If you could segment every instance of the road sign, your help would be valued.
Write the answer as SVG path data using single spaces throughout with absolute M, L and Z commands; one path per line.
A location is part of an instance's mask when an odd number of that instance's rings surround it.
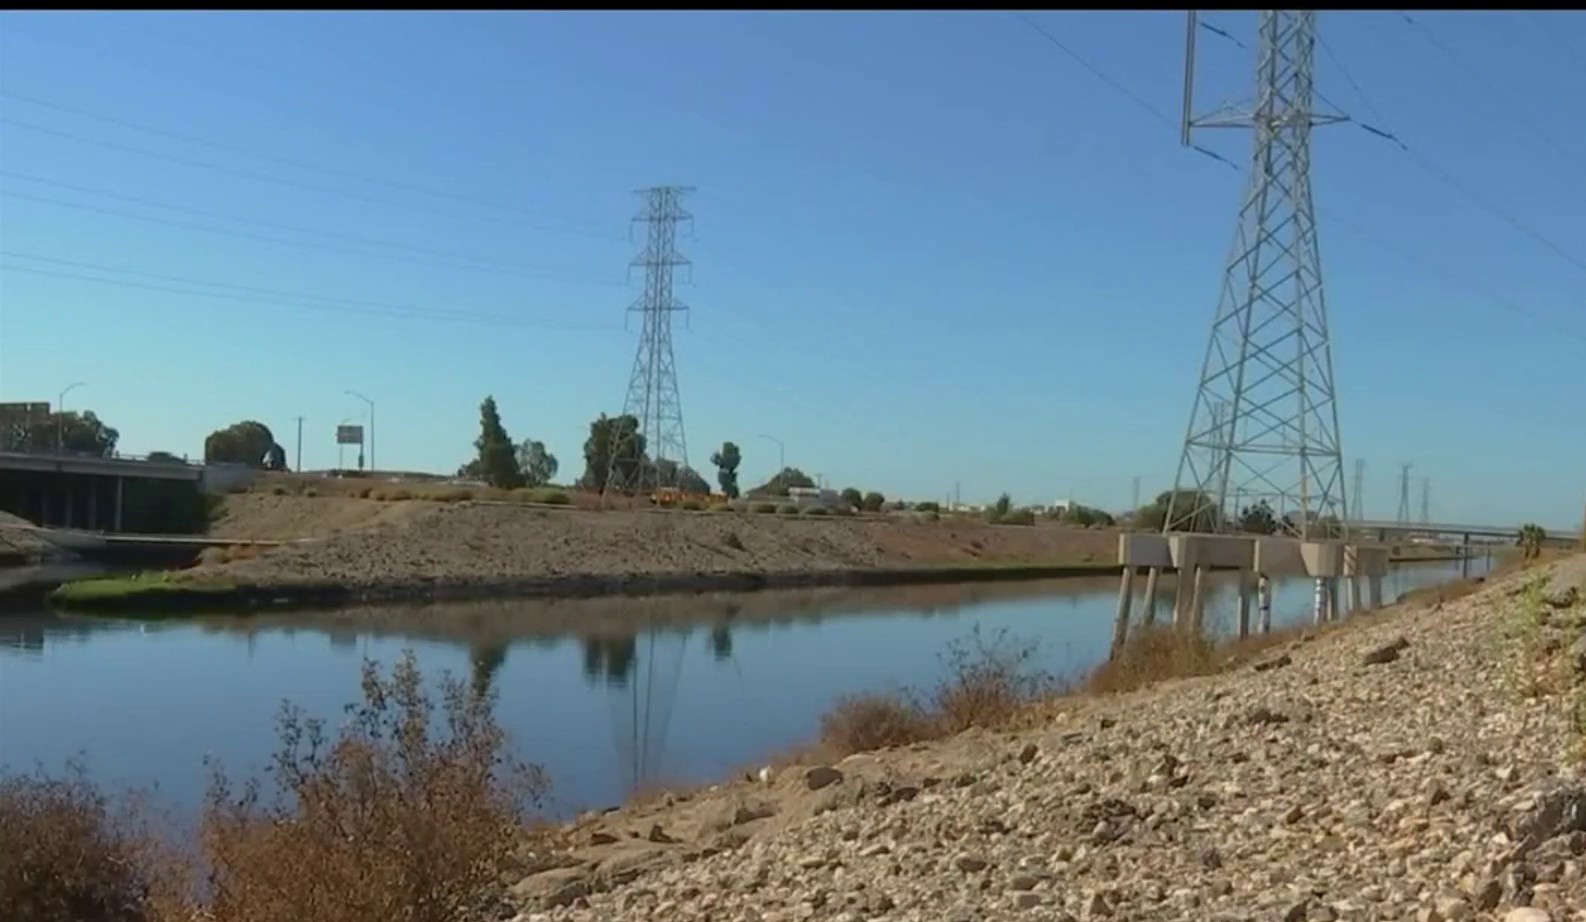
M 362 425 L 337 425 L 337 443 L 343 445 L 357 445 L 362 446 L 364 442 L 363 429 Z
M 25 449 L 30 440 L 30 433 L 35 429 L 47 426 L 50 422 L 51 406 L 46 402 L 0 402 L 0 449 L 7 450 Z

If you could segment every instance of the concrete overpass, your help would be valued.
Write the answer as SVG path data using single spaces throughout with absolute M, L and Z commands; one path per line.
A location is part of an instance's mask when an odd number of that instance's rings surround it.
M 121 456 L 106 457 L 86 455 L 0 451 L 0 509 L 40 526 L 87 529 L 93 531 L 163 531 L 158 522 L 172 512 L 171 504 L 197 503 L 205 481 L 206 467 L 185 462 Z

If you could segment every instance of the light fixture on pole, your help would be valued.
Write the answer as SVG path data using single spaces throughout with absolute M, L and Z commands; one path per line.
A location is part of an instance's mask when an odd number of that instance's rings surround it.
M 56 449 L 58 454 L 64 453 L 63 434 L 64 400 L 67 394 L 80 386 L 84 386 L 86 382 L 80 381 L 71 384 L 60 392 L 56 407 L 57 431 L 57 442 Z

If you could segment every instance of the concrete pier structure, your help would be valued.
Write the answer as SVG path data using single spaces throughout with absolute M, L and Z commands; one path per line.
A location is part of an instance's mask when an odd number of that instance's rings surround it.
M 1270 536 L 1132 533 L 1120 536 L 1119 559 L 1123 572 L 1112 640 L 1114 655 L 1128 642 L 1135 570 L 1148 570 L 1145 624 L 1153 624 L 1155 588 L 1162 571 L 1172 569 L 1178 575 L 1173 618 L 1174 627 L 1198 632 L 1203 629 L 1208 573 L 1214 570 L 1237 572 L 1239 589 L 1237 632 L 1240 637 L 1249 636 L 1252 595 L 1259 610 L 1259 630 L 1270 633 L 1272 579 L 1303 576 L 1316 580 L 1312 617 L 1315 624 L 1339 619 L 1345 612 L 1359 608 L 1359 580 L 1366 580 L 1370 588 L 1368 610 L 1381 606 L 1382 580 L 1387 571 L 1390 551 L 1388 547 L 1341 541 L 1303 541 L 1288 537 Z M 1345 579 L 1352 585 L 1348 609 L 1343 603 L 1342 591 Z

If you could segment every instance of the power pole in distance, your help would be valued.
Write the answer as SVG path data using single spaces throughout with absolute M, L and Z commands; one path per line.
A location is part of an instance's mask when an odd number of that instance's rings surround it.
M 1251 504 L 1265 500 L 1274 509 L 1295 509 L 1284 525 L 1303 539 L 1319 519 L 1347 520 L 1347 510 L 1329 331 L 1309 176 L 1311 128 L 1346 119 L 1312 111 L 1315 11 L 1261 10 L 1255 100 L 1248 108 L 1228 107 L 1205 118 L 1192 119 L 1193 41 L 1187 47 L 1183 142 L 1189 146 L 1192 127 L 1250 127 L 1255 135 L 1251 169 L 1193 404 L 1164 530 L 1197 531 L 1231 526 L 1237 512 L 1228 507 L 1236 492 Z
M 302 472 L 302 438 L 304 417 L 300 415 L 295 417 L 297 425 L 296 464 L 295 470 L 300 473 Z
M 1410 472 L 1414 465 L 1410 463 L 1401 464 L 1400 495 L 1397 517 L 1398 524 L 1407 525 L 1411 523 L 1410 502 Z
M 1363 504 L 1363 484 L 1366 462 L 1364 458 L 1357 458 L 1355 462 L 1354 477 L 1351 491 L 1354 504 L 1354 518 L 1357 522 L 1364 521 Z

